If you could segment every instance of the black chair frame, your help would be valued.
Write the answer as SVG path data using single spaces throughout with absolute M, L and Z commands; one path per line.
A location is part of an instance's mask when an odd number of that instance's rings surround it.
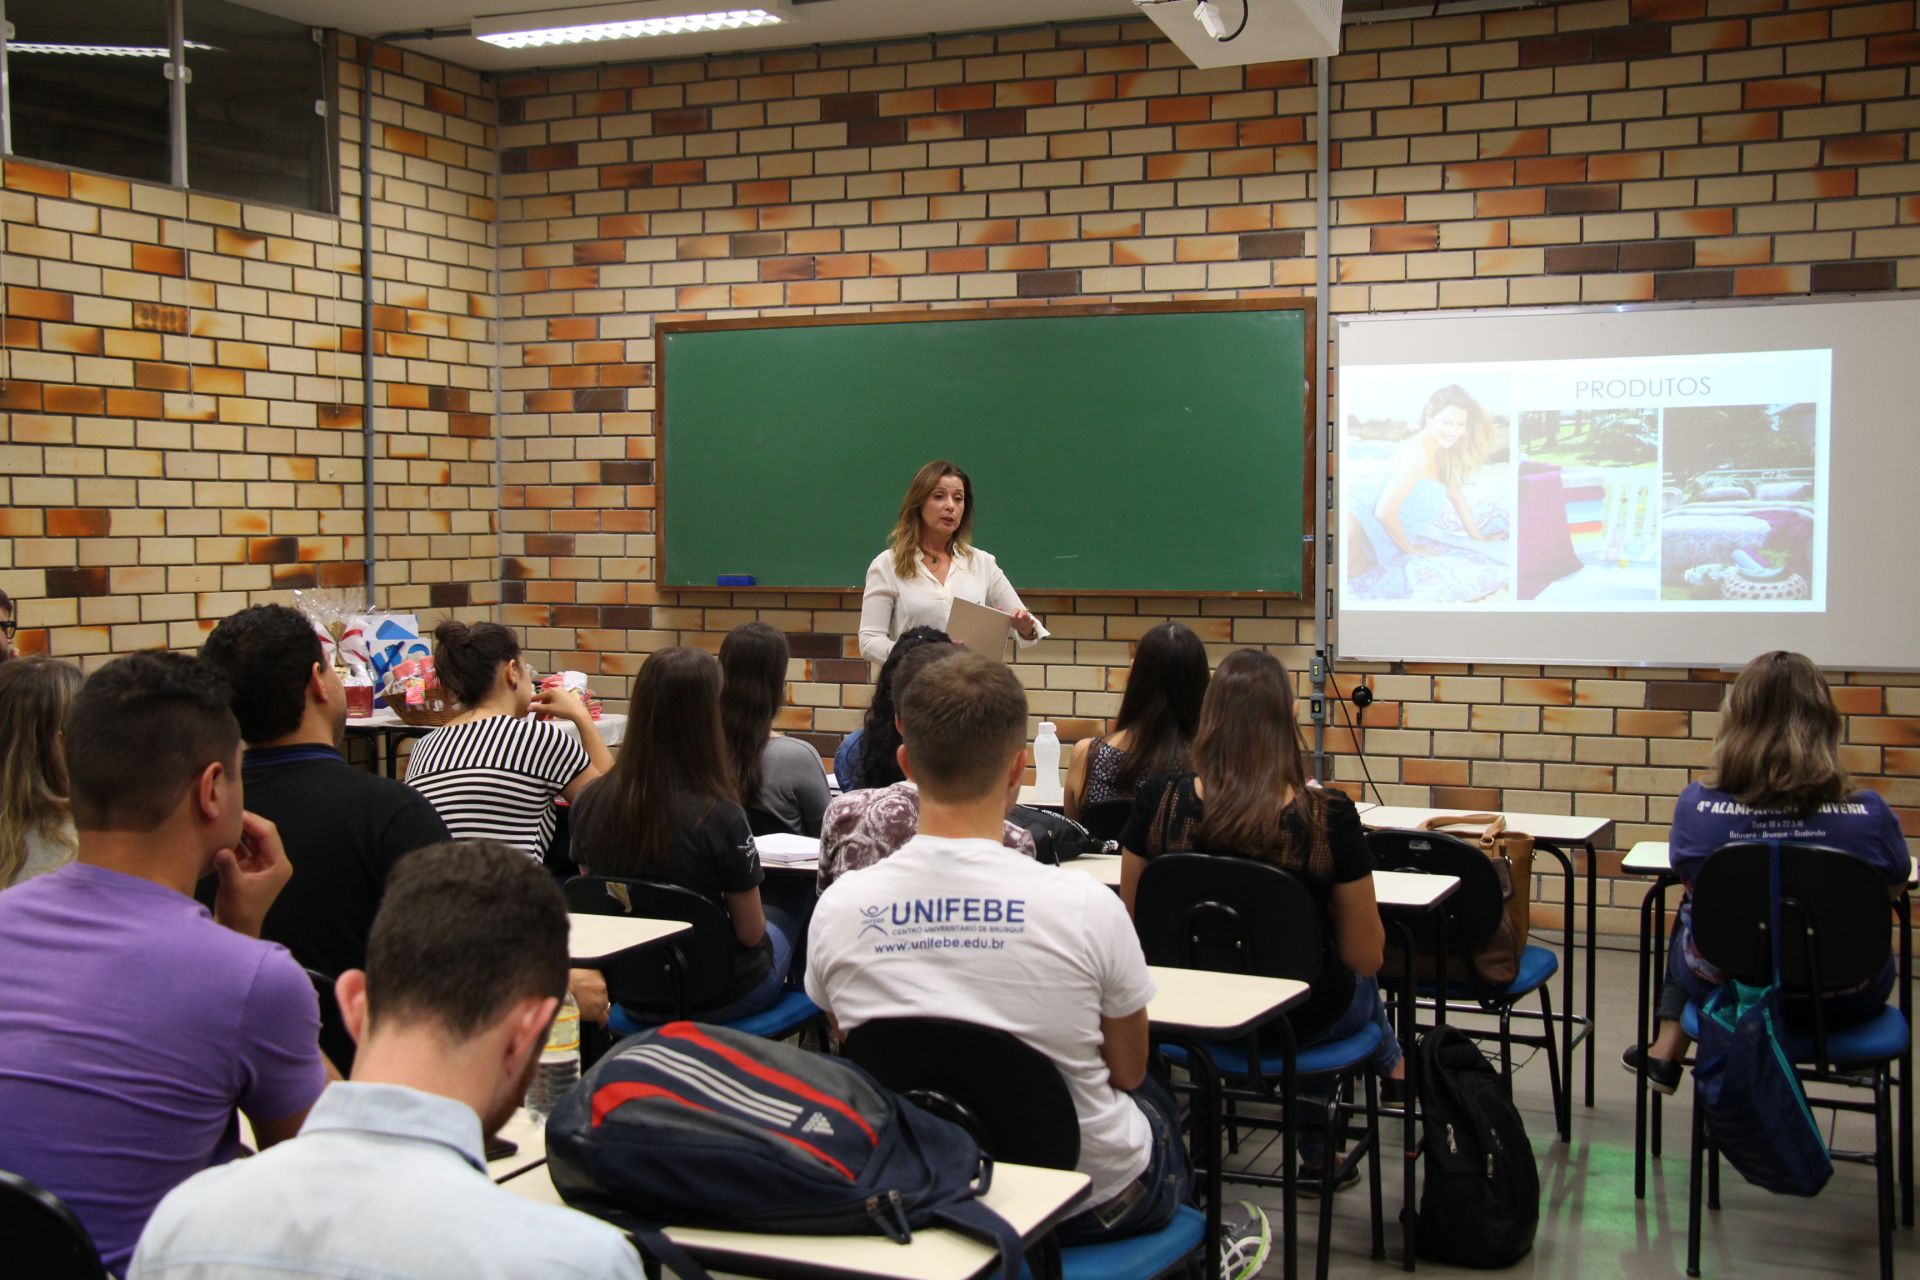
M 53 1193 L 16 1174 L 0 1171 L 0 1238 L 3 1242 L 8 1273 L 32 1277 L 36 1280 L 108 1280 L 108 1275 L 87 1229 L 70 1207 Z
M 1431 997 L 1419 997 L 1420 1006 L 1435 1009 L 1437 1023 L 1445 1024 L 1447 1013 L 1483 1014 L 1495 1018 L 1502 1076 L 1511 1094 L 1514 1043 L 1546 1051 L 1552 1103 L 1558 1136 L 1563 1143 L 1571 1140 L 1572 1083 L 1562 1071 L 1566 1034 L 1556 1037 L 1551 978 L 1538 987 L 1539 1012 L 1521 1009 L 1517 998 L 1479 983 L 1473 977 L 1472 957 L 1493 933 L 1505 909 L 1497 873 L 1477 846 L 1443 832 L 1383 828 L 1366 833 L 1377 869 L 1455 875 L 1461 885 L 1441 906 L 1445 919 L 1429 929 L 1424 921 L 1407 923 L 1419 955 L 1445 959 Z M 1456 966 L 1474 990 L 1470 1001 L 1450 997 L 1447 976 Z M 1515 1032 L 1512 1021 L 1540 1022 L 1540 1033 Z M 1486 1038 L 1468 1030 L 1475 1039 Z
M 1816 992 L 1844 987 L 1876 976 L 1891 954 L 1889 934 L 1864 923 L 1886 898 L 1886 887 L 1869 865 L 1839 849 L 1785 842 L 1754 842 L 1723 845 L 1703 863 L 1694 885 L 1693 939 L 1702 957 L 1729 976 L 1751 983 L 1781 982 L 1790 989 Z M 1891 1070 L 1893 1059 L 1858 1062 L 1836 1061 L 1830 1050 L 1823 1000 L 1810 999 L 1814 1060 L 1810 1066 L 1794 1066 L 1803 1084 L 1840 1086 L 1870 1093 L 1870 1102 L 1807 1092 L 1808 1106 L 1872 1116 L 1875 1147 L 1870 1151 L 1830 1150 L 1831 1159 L 1875 1168 L 1880 1280 L 1893 1280 L 1892 1229 L 1895 1208 L 1892 1086 L 1908 1089 L 1908 1081 Z M 1719 1157 L 1708 1131 L 1696 1081 L 1689 1179 L 1688 1276 L 1700 1276 L 1702 1172 L 1705 1165 L 1707 1209 L 1720 1209 Z M 1780 857 L 1779 938 L 1774 939 L 1768 859 L 1776 848 Z M 1905 912 L 1894 911 L 1904 925 Z
M 1352 973 L 1330 959 L 1326 928 L 1319 905 L 1299 879 L 1270 864 L 1242 857 L 1192 853 L 1164 855 L 1147 864 L 1136 901 L 1136 923 L 1149 964 L 1305 980 L 1317 987 L 1308 1004 L 1251 1031 L 1242 1042 L 1248 1071 L 1234 1078 L 1214 1061 L 1204 1045 L 1181 1040 L 1191 1070 L 1199 1063 L 1218 1077 L 1229 1150 L 1238 1151 L 1239 1128 L 1279 1130 L 1282 1143 L 1281 1173 L 1234 1172 L 1230 1180 L 1283 1190 L 1284 1280 L 1297 1277 L 1298 1038 L 1317 1029 L 1346 1008 L 1352 998 Z M 1316 1275 L 1325 1280 L 1330 1264 L 1333 1189 L 1361 1159 L 1366 1159 L 1369 1182 L 1373 1258 L 1385 1258 L 1378 1132 L 1378 1083 L 1369 1062 L 1333 1073 L 1323 1127 L 1327 1163 L 1319 1212 Z M 1280 1036 L 1283 1072 L 1277 1083 L 1262 1068 L 1262 1036 Z M 1280 1119 L 1240 1115 L 1239 1103 L 1281 1107 Z M 1364 1085 L 1364 1123 L 1353 1124 L 1352 1086 L 1356 1078 Z M 1224 1170 L 1207 1170 L 1209 1193 L 1217 1198 Z M 1333 999 L 1321 999 L 1322 984 L 1330 982 Z M 1214 1143 L 1194 1143 L 1195 1152 L 1214 1150 Z

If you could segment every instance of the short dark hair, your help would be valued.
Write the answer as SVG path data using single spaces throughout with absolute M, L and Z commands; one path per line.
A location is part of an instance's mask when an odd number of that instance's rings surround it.
M 11 598 L 4 590 L 0 590 L 0 610 L 4 610 L 11 614 L 14 610 L 14 604 Z
M 223 620 L 205 641 L 200 656 L 226 676 L 232 691 L 232 707 L 244 739 L 254 743 L 272 741 L 297 731 L 304 713 L 306 686 L 314 665 L 325 661 L 319 637 L 308 617 L 284 605 L 251 606 Z
M 485 1029 L 513 1003 L 527 996 L 559 997 L 568 989 L 568 915 L 559 889 L 540 863 L 496 840 L 438 842 L 407 855 L 391 871 L 369 938 L 366 969 L 368 1017 L 373 1026 L 390 1019 L 434 1021 L 457 1039 L 470 1039 Z
M 241 740 L 226 681 L 216 668 L 188 654 L 154 651 L 123 657 L 95 671 L 76 696 L 65 723 L 65 747 L 75 825 L 81 830 L 152 831 L 166 821 L 208 764 L 233 761 Z
M 967 652 L 963 646 L 954 643 L 937 641 L 918 646 L 910 651 L 900 662 L 893 675 L 892 692 L 897 705 L 916 678 L 935 663 Z
M 953 802 L 979 799 L 992 789 L 1013 753 L 1024 746 L 1028 704 L 1023 689 L 1008 666 L 981 654 L 964 653 L 932 664 L 915 678 L 902 697 L 901 713 L 906 749 L 916 783 L 931 799 Z
M 521 647 L 513 631 L 501 624 L 484 621 L 470 624 L 449 619 L 438 625 L 434 632 L 435 671 L 439 683 L 469 707 L 484 701 L 494 688 L 501 664 L 519 659 Z

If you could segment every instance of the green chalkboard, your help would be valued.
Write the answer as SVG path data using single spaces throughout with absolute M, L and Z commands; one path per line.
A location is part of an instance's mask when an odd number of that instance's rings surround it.
M 970 472 L 975 492 L 974 544 L 993 553 L 1020 592 L 1304 594 L 1310 587 L 1310 345 L 1313 314 L 1307 299 L 813 317 L 661 325 L 659 336 L 663 586 L 712 588 L 720 575 L 751 575 L 760 588 L 858 588 L 871 559 L 884 547 L 911 476 L 930 458 L 948 458 Z

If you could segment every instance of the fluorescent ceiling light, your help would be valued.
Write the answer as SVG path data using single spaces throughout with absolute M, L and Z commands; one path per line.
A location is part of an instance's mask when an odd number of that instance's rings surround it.
M 171 56 L 171 49 L 159 46 L 136 46 L 23 42 L 8 41 L 5 48 L 9 54 L 33 54 L 75 56 L 102 56 L 167 58 Z M 183 46 L 190 50 L 210 50 L 213 46 L 189 41 Z
M 737 0 L 656 0 L 652 2 L 475 19 L 471 26 L 474 37 L 499 47 L 518 49 L 718 31 L 738 30 L 777 25 L 792 19 L 786 0 L 761 0 L 749 6 Z

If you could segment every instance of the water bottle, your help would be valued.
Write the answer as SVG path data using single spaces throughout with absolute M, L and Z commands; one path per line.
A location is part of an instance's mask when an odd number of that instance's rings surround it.
M 580 1032 L 580 1009 L 569 992 L 557 1011 L 537 1068 L 527 1092 L 524 1104 L 536 1125 L 544 1125 L 552 1111 L 579 1081 L 581 1073 Z
M 1053 722 L 1041 721 L 1033 748 L 1036 784 L 1039 789 L 1050 793 L 1061 789 L 1060 758 L 1061 746 L 1056 734 L 1056 728 Z

